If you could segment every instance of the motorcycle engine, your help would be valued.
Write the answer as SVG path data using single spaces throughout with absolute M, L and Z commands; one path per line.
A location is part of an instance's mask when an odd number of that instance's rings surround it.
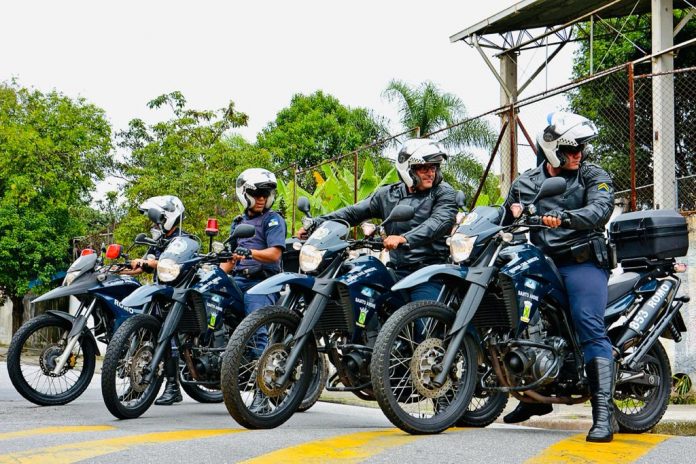
M 369 382 L 370 378 L 369 366 L 370 367 L 371 356 L 369 352 L 361 350 L 352 350 L 341 357 L 341 363 L 344 369 L 345 374 L 349 377 L 352 386 L 360 385 Z
M 529 326 L 527 330 L 528 338 L 512 340 L 510 342 L 511 349 L 504 355 L 503 361 L 508 372 L 526 384 L 538 381 L 543 378 L 542 385 L 552 382 L 559 374 L 566 353 L 567 343 L 563 338 L 555 336 L 545 336 L 541 320 L 537 319 L 536 324 Z M 525 346 L 525 342 L 531 342 L 539 346 Z

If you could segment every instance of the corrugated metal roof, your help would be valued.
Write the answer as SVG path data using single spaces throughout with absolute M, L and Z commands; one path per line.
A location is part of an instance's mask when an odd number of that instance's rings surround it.
M 474 34 L 481 36 L 482 35 L 538 28 L 559 26 L 571 22 L 600 8 L 605 5 L 610 5 L 597 14 L 604 19 L 627 16 L 631 14 L 640 14 L 651 13 L 651 0 L 528 0 L 524 0 L 450 37 L 452 43 L 466 38 Z M 684 9 L 691 8 L 689 4 L 681 0 L 673 0 L 673 9 Z

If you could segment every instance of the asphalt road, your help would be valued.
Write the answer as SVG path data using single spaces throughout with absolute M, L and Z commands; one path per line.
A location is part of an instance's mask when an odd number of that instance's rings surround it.
M 120 421 L 113 418 L 103 404 L 97 376 L 83 396 L 69 405 L 58 407 L 38 407 L 24 400 L 12 389 L 3 359 L 0 366 L 0 463 L 29 462 L 71 463 L 80 461 L 105 463 L 142 462 L 201 462 L 228 463 L 244 461 L 254 463 L 328 463 L 493 462 L 497 463 L 588 462 L 690 462 L 696 451 L 696 437 L 673 437 L 666 435 L 619 435 L 612 444 L 587 444 L 583 434 L 576 431 L 548 430 L 495 424 L 485 429 L 453 429 L 436 436 L 410 436 L 393 427 L 377 409 L 320 402 L 306 413 L 297 414 L 282 426 L 274 430 L 247 431 L 233 421 L 222 404 L 209 405 L 199 404 L 186 397 L 183 403 L 168 407 L 154 406 L 139 419 Z

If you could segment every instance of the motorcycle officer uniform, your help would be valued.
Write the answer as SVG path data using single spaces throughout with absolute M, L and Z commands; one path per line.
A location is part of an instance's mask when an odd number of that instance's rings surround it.
M 285 249 L 286 224 L 280 213 L 270 210 L 274 202 L 277 184 L 275 175 L 266 169 L 252 168 L 241 173 L 236 182 L 236 196 L 245 208 L 243 215 L 236 217 L 231 226 L 231 232 L 240 224 L 250 224 L 257 230 L 253 237 L 238 240 L 233 261 L 221 264 L 221 268 L 226 272 L 232 274 L 235 281 L 244 294 L 245 315 L 262 307 L 274 304 L 279 299 L 279 294 L 265 295 L 250 295 L 246 293 L 251 287 L 282 270 L 282 253 Z
M 369 197 L 355 204 L 314 219 L 317 225 L 327 220 L 344 220 L 353 227 L 370 218 L 386 219 L 397 204 L 409 205 L 415 208 L 415 216 L 410 221 L 390 223 L 386 227 L 387 237 L 384 242 L 385 248 L 390 251 L 388 266 L 394 269 L 398 279 L 402 279 L 413 272 L 428 265 L 447 262 L 450 250 L 444 241 L 454 225 L 457 209 L 454 189 L 447 183 L 443 181 L 440 164 L 448 157 L 442 145 L 431 139 L 411 139 L 404 143 L 398 154 L 395 165 L 401 182 L 380 187 Z M 441 288 L 440 284 L 429 282 L 418 285 L 409 291 L 410 301 L 429 300 L 436 300 Z M 398 247 L 401 243 L 409 243 L 409 248 Z M 305 232 L 303 227 L 297 234 L 301 237 Z
M 524 173 L 513 182 L 505 204 L 506 217 L 504 223 L 512 223 L 511 206 L 516 203 L 527 204 L 532 201 L 546 178 L 560 176 L 566 179 L 567 187 L 562 195 L 540 200 L 537 205 L 542 222 L 550 228 L 530 229 L 530 240 L 554 261 L 565 285 L 573 322 L 582 346 L 587 377 L 590 384 L 593 419 L 593 424 L 586 441 L 607 442 L 613 440 L 613 401 L 614 363 L 611 343 L 606 333 L 604 318 L 607 300 L 607 285 L 610 265 L 604 235 L 604 228 L 613 210 L 613 184 L 608 174 L 598 166 L 584 162 L 586 144 L 598 135 L 595 125 L 584 117 L 569 113 L 556 112 L 548 116 L 548 127 L 536 138 L 546 160 L 540 165 Z M 533 415 L 543 415 L 553 411 L 550 404 L 520 402 L 517 408 L 503 419 L 507 423 L 517 423 L 528 419 Z

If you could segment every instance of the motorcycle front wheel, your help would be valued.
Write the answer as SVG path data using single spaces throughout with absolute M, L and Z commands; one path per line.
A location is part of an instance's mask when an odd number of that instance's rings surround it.
M 450 340 L 448 335 L 455 318 L 455 312 L 446 305 L 433 301 L 418 301 L 405 305 L 390 317 L 378 335 L 374 349 L 371 367 L 371 379 L 376 398 L 383 412 L 394 425 L 411 434 L 427 434 L 438 433 L 454 425 L 463 414 L 473 394 L 477 375 L 476 346 L 472 339 L 467 336 L 458 351 L 450 372 L 443 386 L 436 387 L 433 383 L 438 367 L 442 361 Z
M 7 362 L 8 374 L 15 389 L 26 399 L 38 405 L 47 406 L 64 405 L 78 398 L 89 385 L 95 370 L 97 348 L 92 338 L 85 333 L 79 339 L 66 363 L 59 373 L 53 373 L 57 361 L 64 352 L 72 325 L 68 320 L 48 314 L 42 314 L 24 323 L 12 338 L 7 354 Z
M 300 316 L 290 309 L 280 306 L 268 306 L 252 313 L 245 318 L 232 335 L 222 359 L 221 386 L 226 407 L 231 416 L 241 425 L 250 429 L 264 429 L 275 428 L 289 419 L 299 406 L 306 394 L 312 375 L 314 360 L 316 356 L 316 342 L 311 336 L 302 350 L 287 383 L 279 386 L 275 384 L 284 370 L 290 351 L 284 341 L 294 334 L 301 320 Z
M 628 433 L 643 433 L 653 428 L 660 421 L 668 406 L 671 391 L 672 379 L 669 359 L 661 343 L 657 341 L 645 356 L 639 366 L 639 372 L 643 373 L 644 377 L 635 381 L 621 382 L 621 370 L 615 389 L 614 397 L 615 415 L 621 432 Z M 633 376 L 635 372 L 626 372 L 625 376 Z
M 120 419 L 127 419 L 136 418 L 143 414 L 152 404 L 159 390 L 164 378 L 160 364 L 152 382 L 148 383 L 142 382 L 146 374 L 145 369 L 152 359 L 157 345 L 157 338 L 161 323 L 153 316 L 142 314 L 138 314 L 127 319 L 116 332 L 108 346 L 104 359 L 102 371 L 102 396 L 109 411 L 116 417 Z

